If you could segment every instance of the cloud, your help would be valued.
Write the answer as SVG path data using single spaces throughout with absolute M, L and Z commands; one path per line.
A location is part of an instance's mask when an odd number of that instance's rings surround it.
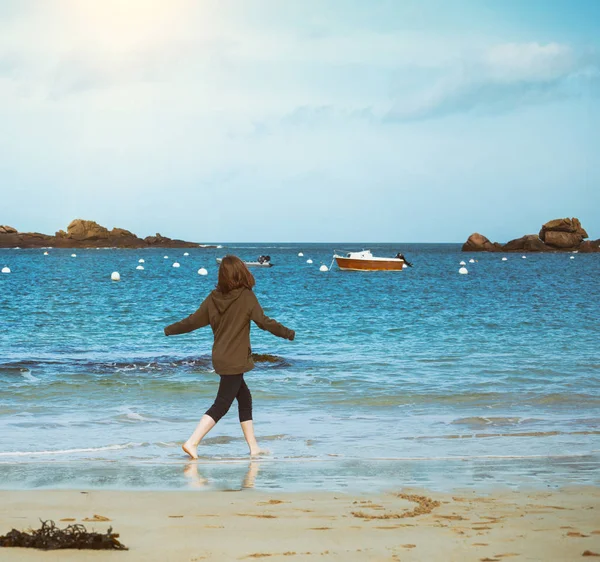
M 473 59 L 466 59 L 459 65 L 447 69 L 434 85 L 410 97 L 397 95 L 393 108 L 383 119 L 390 122 L 430 119 L 463 112 L 494 113 L 510 111 L 525 105 L 533 105 L 580 96 L 593 92 L 600 78 L 600 60 L 595 53 L 577 53 L 567 45 L 552 43 L 543 46 L 538 43 L 507 43 L 491 47 Z
M 0 80 L 11 87 L 0 93 L 0 100 L 8 105 L 25 96 L 34 102 L 63 102 L 66 107 L 84 102 L 92 111 L 97 108 L 138 109 L 140 103 L 194 113 L 219 113 L 240 124 L 239 129 L 261 132 L 276 127 L 335 125 L 345 121 L 398 122 L 427 119 L 468 112 L 495 113 L 598 91 L 600 60 L 594 53 L 582 53 L 563 43 L 503 43 L 485 47 L 480 37 L 441 36 L 430 30 L 386 30 L 331 28 L 324 24 L 288 28 L 275 25 L 266 31 L 242 23 L 219 5 L 182 0 L 166 3 L 155 0 L 113 0 L 83 5 L 77 0 L 64 0 L 53 10 L 43 1 L 5 21 L 0 20 Z
M 428 69 L 420 74 L 414 69 L 398 68 L 396 72 L 402 78 L 398 80 L 397 93 L 391 103 L 384 105 L 381 101 L 349 104 L 331 103 L 298 105 L 277 117 L 272 117 L 262 123 L 257 133 L 271 132 L 277 126 L 322 128 L 358 120 L 372 124 L 395 123 L 433 119 L 461 113 L 493 114 L 513 111 L 520 107 L 542 104 L 586 95 L 597 96 L 600 92 L 600 58 L 593 52 L 577 52 L 568 45 L 553 43 L 542 45 L 538 43 L 507 43 L 493 46 L 432 71 Z
M 330 124 L 337 121 L 358 119 L 370 121 L 375 121 L 376 118 L 371 107 L 343 108 L 332 105 L 311 106 L 305 105 L 298 107 L 281 118 L 280 123 L 284 125 L 300 126 L 307 125 L 319 125 Z
M 494 46 L 483 54 L 483 65 L 490 78 L 500 83 L 505 82 L 523 81 L 528 82 L 550 81 L 558 79 L 572 72 L 578 65 L 578 58 L 571 48 L 566 45 L 554 43 L 543 45 L 536 43 L 527 43 L 521 44 L 510 43 Z
M 468 40 L 447 36 L 441 43 L 433 33 L 421 30 L 396 32 L 345 28 L 339 25 L 333 30 L 322 24 L 316 34 L 315 26 L 274 24 L 263 30 L 242 20 L 219 2 L 141 0 L 89 2 L 62 0 L 27 3 L 28 9 L 18 9 L 14 17 L 0 20 L 0 59 L 7 54 L 20 58 L 18 68 L 10 74 L 4 69 L 4 77 L 10 79 L 15 92 L 33 92 L 36 99 L 56 101 L 96 91 L 100 94 L 145 83 L 167 82 L 204 92 L 216 83 L 222 88 L 251 91 L 254 107 L 265 100 L 265 108 L 272 107 L 276 90 L 280 99 L 289 94 L 291 99 L 287 109 L 303 104 L 334 104 L 341 98 L 354 96 L 349 83 L 336 88 L 333 76 L 345 74 L 364 92 L 376 72 L 391 73 L 397 69 L 438 68 L 457 56 Z M 358 104 L 369 105 L 372 100 L 355 100 Z M 389 93 L 382 87 L 382 96 Z
M 5 53 L 0 53 L 0 77 L 11 77 L 15 75 L 21 65 L 21 62 L 19 58 L 13 54 Z

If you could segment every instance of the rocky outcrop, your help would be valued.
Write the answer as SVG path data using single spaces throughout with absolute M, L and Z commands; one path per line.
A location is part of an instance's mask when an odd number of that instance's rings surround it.
M 463 246 L 463 251 L 496 251 L 502 246 L 497 243 L 493 243 L 486 237 L 478 233 L 473 233 L 466 242 Z
M 580 245 L 578 251 L 581 253 L 600 252 L 600 239 L 592 241 L 583 241 Z
M 114 228 L 110 231 L 105 227 L 100 225 L 94 221 L 75 219 L 67 226 L 67 231 L 61 230 L 57 231 L 54 236 L 37 233 L 26 233 L 18 232 L 15 228 L 7 226 L 0 226 L 0 248 L 13 247 L 27 248 L 46 247 L 71 248 L 102 247 L 133 248 L 158 247 L 173 248 L 194 248 L 199 247 L 198 243 L 168 238 L 158 234 L 154 237 L 140 238 L 128 230 L 120 228 Z
M 588 238 L 588 235 L 581 225 L 580 221 L 576 218 L 569 219 L 568 217 L 563 219 L 557 219 L 550 221 L 542 226 L 539 235 L 541 240 L 547 243 L 546 237 L 546 233 L 551 232 L 562 232 L 579 234 L 582 239 Z
M 566 218 L 562 219 L 555 219 L 543 225 L 540 231 L 539 236 L 544 243 L 552 248 L 562 250 L 576 250 L 588 235 L 581 225 L 580 221 L 576 218 L 569 219 Z
M 541 239 L 535 234 L 530 235 L 526 235 L 520 238 L 512 240 L 503 246 L 499 245 L 502 251 L 534 251 L 532 252 L 546 251 L 547 247 Z
M 75 219 L 67 226 L 67 239 L 83 241 L 86 240 L 103 240 L 109 238 L 109 233 L 108 229 L 93 221 Z
M 135 236 L 133 233 L 125 229 L 119 228 L 114 228 L 110 231 L 110 235 L 113 237 L 130 237 Z
M 462 251 L 471 252 L 477 251 L 506 252 L 514 252 L 518 251 L 525 252 L 564 251 L 600 252 L 600 241 L 583 241 L 589 236 L 577 218 L 564 218 L 550 221 L 543 225 L 538 235 L 533 234 L 524 236 L 510 241 L 505 245 L 490 242 L 486 237 L 478 233 L 472 234 L 462 247 Z
M 54 237 L 38 233 L 19 233 L 15 228 L 3 226 L 5 227 L 0 227 L 0 248 L 15 247 L 25 248 L 32 247 L 40 247 L 52 245 Z
M 545 243 L 546 245 L 556 249 L 569 250 L 576 250 L 583 240 L 582 235 L 575 233 L 550 231 L 545 233 Z

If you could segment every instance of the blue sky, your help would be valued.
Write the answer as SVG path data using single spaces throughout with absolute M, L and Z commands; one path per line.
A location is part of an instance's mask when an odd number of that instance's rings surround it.
M 462 242 L 475 230 L 499 242 L 537 231 L 545 220 L 577 215 L 594 239 L 600 236 L 600 1 L 515 0 L 378 0 L 143 0 L 88 2 L 77 0 L 1 0 L 0 9 L 0 222 L 27 231 L 55 232 L 74 218 L 93 219 L 109 227 L 121 226 L 144 236 L 154 233 L 200 241 L 325 241 Z

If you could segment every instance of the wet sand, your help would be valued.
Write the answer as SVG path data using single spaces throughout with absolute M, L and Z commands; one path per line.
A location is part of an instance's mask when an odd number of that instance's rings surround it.
M 39 519 L 52 519 L 62 526 L 82 522 L 89 529 L 104 532 L 111 525 L 129 551 L 58 551 L 44 552 L 28 549 L 0 548 L 0 560 L 39 561 L 85 561 L 90 560 L 149 561 L 227 561 L 231 560 L 342 561 L 488 562 L 501 561 L 575 561 L 600 559 L 600 487 L 574 487 L 557 491 L 498 491 L 485 495 L 466 490 L 450 494 L 415 490 L 401 490 L 380 494 L 361 495 L 334 493 L 267 493 L 248 489 L 232 492 L 214 491 L 160 492 L 85 490 L 0 491 L 0 535 L 13 528 L 39 527 Z

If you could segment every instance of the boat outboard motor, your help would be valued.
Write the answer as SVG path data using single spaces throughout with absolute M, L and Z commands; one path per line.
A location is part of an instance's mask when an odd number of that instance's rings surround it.
M 408 261 L 404 256 L 403 254 L 398 252 L 396 256 L 394 256 L 398 259 L 402 259 L 409 267 L 412 267 L 412 263 L 408 262 Z

